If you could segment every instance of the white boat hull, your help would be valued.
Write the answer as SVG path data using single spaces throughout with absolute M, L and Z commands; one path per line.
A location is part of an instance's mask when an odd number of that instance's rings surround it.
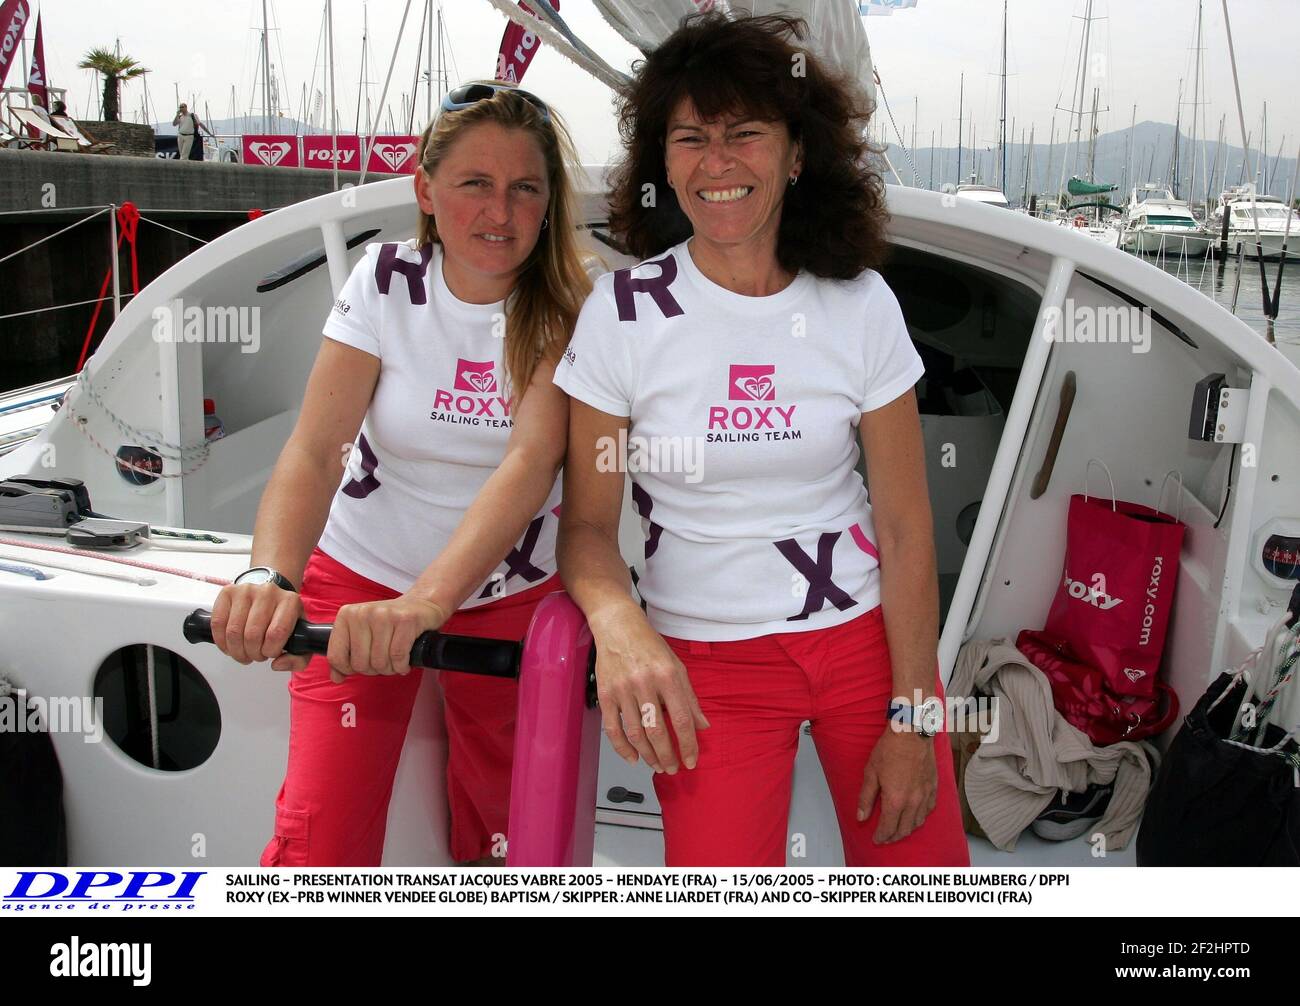
M 1145 228 L 1127 232 L 1128 247 L 1144 254 L 1153 254 L 1179 258 L 1198 258 L 1206 255 L 1213 241 L 1211 236 L 1199 233 L 1191 234 L 1177 230 L 1160 230 L 1152 228 Z

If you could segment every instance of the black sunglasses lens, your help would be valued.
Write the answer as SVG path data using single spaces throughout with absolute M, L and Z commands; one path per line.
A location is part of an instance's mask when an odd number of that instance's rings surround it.
M 471 103 L 490 98 L 495 94 L 495 89 L 487 85 L 479 84 L 470 84 L 457 88 L 448 95 L 451 102 L 457 105 Z

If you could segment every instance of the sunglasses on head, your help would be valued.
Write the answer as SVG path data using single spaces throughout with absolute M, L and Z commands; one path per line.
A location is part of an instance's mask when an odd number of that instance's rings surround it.
M 543 122 L 550 122 L 549 110 L 546 104 L 534 94 L 514 86 L 504 84 L 472 83 L 461 86 L 446 93 L 441 100 L 441 110 L 446 111 L 459 111 L 485 99 L 489 99 L 501 91 L 506 91 L 517 95 L 536 107 L 541 114 Z

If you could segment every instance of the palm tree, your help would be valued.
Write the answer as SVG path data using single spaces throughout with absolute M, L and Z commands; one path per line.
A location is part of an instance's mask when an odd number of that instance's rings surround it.
M 131 57 L 118 54 L 106 48 L 96 48 L 88 51 L 78 64 L 79 68 L 93 70 L 103 75 L 103 117 L 105 121 L 118 121 L 119 111 L 119 82 L 136 78 L 150 71 Z

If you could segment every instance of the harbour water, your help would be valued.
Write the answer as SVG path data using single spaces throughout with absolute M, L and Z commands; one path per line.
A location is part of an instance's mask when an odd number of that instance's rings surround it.
M 1148 254 L 1146 260 L 1183 280 L 1229 310 L 1233 310 L 1234 290 L 1236 299 L 1235 314 L 1266 339 L 1268 326 L 1264 312 L 1259 261 L 1245 260 L 1240 263 L 1240 277 L 1238 281 L 1239 266 L 1235 259 L 1225 262 L 1215 256 L 1181 261 L 1174 256 L 1162 259 Z M 1300 262 L 1287 262 L 1282 279 L 1279 314 L 1273 325 L 1274 338 L 1279 350 L 1296 365 L 1300 367 Z M 1265 261 L 1264 268 L 1270 294 L 1276 282 L 1278 266 L 1276 261 Z

